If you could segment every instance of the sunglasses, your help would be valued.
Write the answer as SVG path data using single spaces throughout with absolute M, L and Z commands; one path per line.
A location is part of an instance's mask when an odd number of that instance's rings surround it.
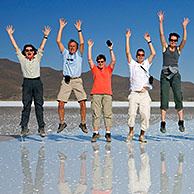
M 145 54 L 137 54 L 137 56 L 145 56 Z
M 97 61 L 97 63 L 104 63 L 104 61 Z
M 169 41 L 174 42 L 178 42 L 178 40 L 176 39 L 169 39 Z
M 26 49 L 25 52 L 33 52 L 33 49 Z

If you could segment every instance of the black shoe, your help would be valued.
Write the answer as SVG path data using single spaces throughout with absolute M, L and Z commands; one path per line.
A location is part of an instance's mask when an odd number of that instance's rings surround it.
M 26 127 L 22 127 L 21 133 L 21 137 L 26 137 L 28 135 L 29 131 L 30 130 Z
M 162 121 L 161 124 L 160 130 L 162 133 L 166 133 L 166 129 L 165 125 L 166 125 L 165 121 Z
M 44 128 L 39 128 L 38 131 L 41 137 L 45 137 L 46 135 Z
M 60 122 L 57 132 L 58 133 L 59 133 L 63 131 L 64 129 L 65 127 L 66 129 L 67 125 L 66 123 L 61 124 Z
M 105 137 L 107 142 L 111 142 L 112 138 L 111 140 L 111 133 L 106 133 Z
M 91 142 L 95 142 L 100 138 L 100 134 L 98 132 L 97 134 L 95 133 L 94 132 L 91 140 Z
M 178 158 L 179 162 L 183 162 L 184 157 L 184 153 L 182 151 L 181 153 L 180 151 L 179 156 Z
M 184 132 L 185 131 L 184 122 L 183 120 L 179 120 L 178 124 L 179 126 L 179 130 L 180 132 Z
M 166 155 L 166 153 L 167 152 L 164 151 L 160 152 L 160 155 L 161 161 L 165 161 Z
M 84 133 L 88 133 L 88 128 L 87 130 L 86 124 L 84 124 L 80 123 L 79 127 L 81 128 Z

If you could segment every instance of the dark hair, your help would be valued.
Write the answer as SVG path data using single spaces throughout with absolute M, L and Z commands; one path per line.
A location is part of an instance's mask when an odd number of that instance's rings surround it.
M 104 59 L 102 60 L 106 61 L 106 57 L 103 55 L 101 54 L 97 56 L 96 61 L 100 60 L 98 59 Z
M 173 35 L 174 36 L 177 37 L 177 41 L 179 37 L 180 39 L 180 35 L 176 33 L 170 33 L 169 36 L 169 41 Z
M 78 42 L 74 41 L 76 40 L 70 39 L 70 41 L 68 43 L 68 49 L 70 44 L 70 43 L 75 42 L 77 46 L 77 50 L 79 46 Z
M 31 47 L 34 52 L 34 56 L 35 55 L 37 54 L 37 50 L 34 46 L 30 44 L 26 44 L 23 49 L 22 53 L 25 57 L 26 56 L 25 51 L 27 47 Z
M 145 51 L 141 48 L 137 50 L 136 54 L 137 56 L 138 52 L 142 51 L 142 53 L 143 51 L 145 55 Z

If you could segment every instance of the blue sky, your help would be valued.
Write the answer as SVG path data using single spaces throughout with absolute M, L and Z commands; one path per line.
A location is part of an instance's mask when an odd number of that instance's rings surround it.
M 116 65 L 113 73 L 122 76 L 129 76 L 129 72 L 125 52 L 125 34 L 127 27 L 132 31 L 131 42 L 131 52 L 134 59 L 137 48 L 144 48 L 146 52 L 147 57 L 150 53 L 147 44 L 143 36 L 145 32 L 149 33 L 156 51 L 156 55 L 151 68 L 151 74 L 159 80 L 162 62 L 162 49 L 159 36 L 159 26 L 157 13 L 162 9 L 166 15 L 164 22 L 164 32 L 167 41 L 169 32 L 176 32 L 180 34 L 182 39 L 182 26 L 181 21 L 184 17 L 188 17 L 191 21 L 188 25 L 188 37 L 186 45 L 181 54 L 179 62 L 179 69 L 181 73 L 183 81 L 189 81 L 194 82 L 194 53 L 193 55 L 194 47 L 194 26 L 192 22 L 194 14 L 193 10 L 194 6 L 194 0 L 189 0 L 185 1 L 181 0 L 172 1 L 166 0 L 141 0 L 137 1 L 129 0 L 73 0 L 69 1 L 65 0 L 48 0 L 50 1 L 40 0 L 31 1 L 23 0 L 9 0 L 11 1 L 2 0 L 0 10 L 0 58 L 7 58 L 13 61 L 17 61 L 14 50 L 12 46 L 5 28 L 8 25 L 13 25 L 15 29 L 14 36 L 19 47 L 22 49 L 25 44 L 31 43 L 39 47 L 43 37 L 42 32 L 44 25 L 50 25 L 52 30 L 46 45 L 44 55 L 40 66 L 47 66 L 56 69 L 62 69 L 62 57 L 56 43 L 56 38 L 59 26 L 59 18 L 65 18 L 68 23 L 63 32 L 62 41 L 65 46 L 71 38 L 79 41 L 77 31 L 73 25 L 77 19 L 83 20 L 82 29 L 85 41 L 83 68 L 84 73 L 90 69 L 87 60 L 87 40 L 91 38 L 94 42 L 93 51 L 93 59 L 95 60 L 96 56 L 101 53 L 106 55 L 108 64 L 110 61 L 110 56 L 107 47 L 105 43 L 107 39 L 113 40 L 116 59 Z

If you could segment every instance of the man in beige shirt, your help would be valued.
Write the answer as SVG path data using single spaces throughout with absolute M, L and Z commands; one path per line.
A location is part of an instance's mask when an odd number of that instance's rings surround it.
M 9 25 L 6 29 L 9 35 L 11 42 L 15 49 L 17 57 L 20 63 L 24 79 L 22 87 L 22 99 L 23 107 L 21 120 L 20 124 L 22 129 L 21 132 L 21 137 L 23 137 L 27 136 L 29 132 L 28 125 L 31 108 L 32 100 L 34 97 L 35 111 L 37 120 L 39 128 L 38 131 L 39 132 L 41 137 L 45 137 L 45 132 L 44 127 L 45 125 L 43 117 L 43 87 L 42 83 L 40 79 L 40 62 L 43 55 L 43 50 L 47 40 L 49 34 L 51 30 L 50 26 L 45 26 L 45 30 L 43 30 L 44 36 L 44 37 L 41 44 L 39 49 L 38 50 L 32 45 L 31 44 L 25 45 L 23 51 L 20 50 L 13 36 L 14 31 L 13 27 Z

